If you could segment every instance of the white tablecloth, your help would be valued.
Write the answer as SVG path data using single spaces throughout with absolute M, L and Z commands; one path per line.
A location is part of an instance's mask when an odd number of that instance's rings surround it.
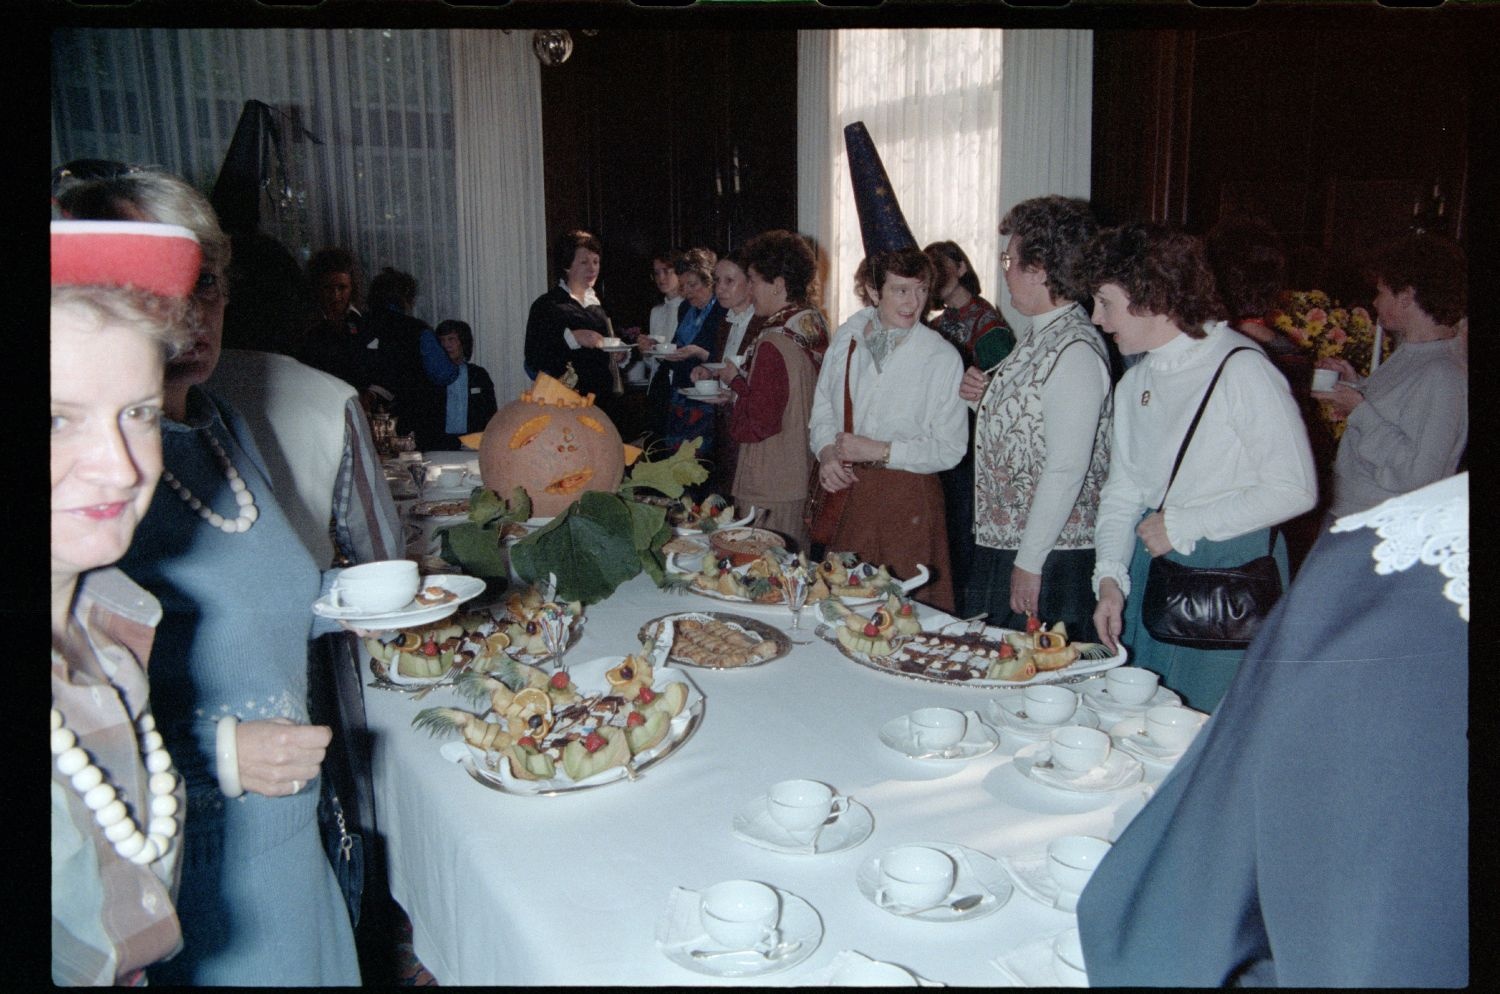
M 1052 838 L 1073 833 L 1115 838 L 1162 777 L 1148 766 L 1144 783 L 1106 794 L 1071 795 L 1022 777 L 1010 760 L 1027 741 L 1004 733 L 997 751 L 966 763 L 912 760 L 885 747 L 876 734 L 883 723 L 918 706 L 937 705 L 983 712 L 991 692 L 904 679 L 864 668 L 817 641 L 771 663 L 742 670 L 685 670 L 707 698 L 703 723 L 690 740 L 638 780 L 556 797 L 509 796 L 488 789 L 439 755 L 440 741 L 409 727 L 412 716 L 425 706 L 462 706 L 449 689 L 438 689 L 421 702 L 374 688 L 366 692 L 379 820 L 388 851 L 392 893 L 413 920 L 415 953 L 442 985 L 676 985 L 725 983 L 672 964 L 654 945 L 654 931 L 674 885 L 698 890 L 727 877 L 757 879 L 802 896 L 819 912 L 826 930 L 820 948 L 802 964 L 752 982 L 789 986 L 820 983 L 840 950 L 853 949 L 950 985 L 995 986 L 1008 982 L 990 960 L 1073 925 L 1073 916 L 1035 902 L 1018 892 L 997 913 L 969 922 L 938 924 L 899 919 L 865 901 L 854 884 L 859 863 L 891 845 L 926 842 L 956 842 L 996 857 L 1040 852 Z M 866 805 L 874 815 L 874 834 L 853 850 L 817 856 L 784 855 L 752 846 L 731 835 L 733 812 L 777 780 L 819 779 Z M 752 615 L 787 628 L 786 609 L 739 605 L 660 591 L 642 574 L 587 611 L 585 632 L 567 662 L 635 651 L 641 623 L 669 612 L 710 609 Z

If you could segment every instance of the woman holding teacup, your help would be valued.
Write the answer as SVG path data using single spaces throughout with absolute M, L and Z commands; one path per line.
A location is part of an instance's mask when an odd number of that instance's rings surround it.
M 1134 224 L 1099 232 L 1085 251 L 1085 281 L 1094 297 L 1093 321 L 1114 338 L 1123 355 L 1144 354 L 1116 386 L 1109 470 L 1100 497 L 1095 534 L 1096 560 L 1092 581 L 1098 600 L 1093 619 L 1101 640 L 1114 650 L 1124 641 L 1136 666 L 1153 670 L 1193 708 L 1208 712 L 1217 705 L 1240 663 L 1244 651 L 1196 649 L 1155 641 L 1142 623 L 1141 603 L 1151 560 L 1159 555 L 1192 567 L 1236 567 L 1268 553 L 1271 527 L 1312 507 L 1316 497 L 1315 475 L 1306 435 L 1287 383 L 1254 342 L 1225 324 L 1199 240 L 1154 224 Z M 1193 417 L 1222 362 L 1222 372 L 1174 477 L 1173 465 Z M 1277 540 L 1274 551 L 1284 587 L 1287 577 L 1285 543 Z
M 162 396 L 162 482 L 120 568 L 162 603 L 150 677 L 152 702 L 171 761 L 186 782 L 188 805 L 179 900 L 185 950 L 153 972 L 153 979 L 168 983 L 290 986 L 359 984 L 359 967 L 344 899 L 325 854 L 315 814 L 319 793 L 317 780 L 332 730 L 307 724 L 309 609 L 323 585 L 319 569 L 275 500 L 265 466 L 247 425 L 233 408 L 201 387 L 219 360 L 230 244 L 203 195 L 175 177 L 146 170 L 72 187 L 58 198 L 68 215 L 171 222 L 192 230 L 204 252 L 191 301 L 192 345 L 167 365 Z
M 1466 309 L 1466 261 L 1459 246 L 1437 236 L 1417 233 L 1385 247 L 1366 266 L 1376 290 L 1374 306 L 1379 323 L 1398 343 L 1396 351 L 1369 376 L 1362 379 L 1345 359 L 1320 359 L 1318 368 L 1336 370 L 1341 381 L 1319 396 L 1345 418 L 1345 429 L 1334 460 L 1331 514 L 1336 517 L 1364 510 L 1392 497 L 1424 486 L 1454 473 L 1466 445 L 1468 422 L 1467 372 L 1465 351 L 1457 329 Z
M 53 222 L 51 243 L 50 403 L 52 706 L 51 867 L 52 981 L 60 985 L 139 985 L 147 967 L 181 948 L 182 932 L 173 906 L 182 863 L 185 789 L 164 748 L 148 699 L 146 661 L 160 609 L 157 600 L 110 566 L 123 555 L 149 506 L 161 471 L 161 412 L 164 363 L 187 342 L 186 299 L 198 275 L 200 249 L 189 230 L 155 224 Z
M 714 268 L 717 256 L 707 248 L 692 248 L 674 263 L 679 290 L 683 297 L 678 313 L 678 320 L 671 344 L 674 349 L 656 356 L 661 362 L 648 393 L 664 399 L 665 413 L 663 436 L 669 448 L 674 450 L 690 438 L 701 438 L 700 452 L 711 451 L 714 439 L 714 408 L 690 395 L 689 391 L 697 392 L 694 372 L 702 363 L 716 358 L 719 327 L 727 310 L 715 297 Z M 637 344 L 653 342 L 642 338 Z

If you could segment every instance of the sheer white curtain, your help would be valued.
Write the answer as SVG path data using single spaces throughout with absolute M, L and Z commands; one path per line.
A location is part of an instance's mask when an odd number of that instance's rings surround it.
M 959 242 L 972 260 L 987 297 L 1002 307 L 1009 306 L 999 267 L 998 218 L 1018 199 L 1051 192 L 1088 196 L 1092 57 L 1090 32 L 980 29 L 897 29 L 799 33 L 799 225 L 829 253 L 831 287 L 824 297 L 831 319 L 839 322 L 859 307 L 852 289 L 852 274 L 863 254 L 842 137 L 843 125 L 863 119 L 874 139 L 910 227 L 921 245 L 942 238 Z
M 290 187 L 263 202 L 262 225 L 301 260 L 323 245 L 342 245 L 355 251 L 370 274 L 387 265 L 413 274 L 419 282 L 418 315 L 431 321 L 459 315 L 457 240 L 449 40 L 445 31 L 254 29 L 64 29 L 52 37 L 52 163 L 87 157 L 156 165 L 183 177 L 205 193 L 211 190 L 245 100 L 258 99 L 281 111 Z
M 456 139 L 459 316 L 470 323 L 476 333 L 475 361 L 489 369 L 502 406 L 530 384 L 522 367 L 525 324 L 531 301 L 549 286 L 545 222 L 539 63 L 532 53 L 530 32 L 452 31 L 453 104 Z

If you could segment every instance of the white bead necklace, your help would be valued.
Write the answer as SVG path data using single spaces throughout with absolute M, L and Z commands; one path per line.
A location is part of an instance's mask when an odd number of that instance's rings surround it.
M 51 711 L 51 748 L 58 770 L 71 781 L 118 854 L 136 864 L 146 865 L 166 855 L 179 828 L 178 801 L 174 794 L 176 776 L 152 715 L 146 712 L 136 722 L 151 795 L 147 828 L 143 831 L 129 814 L 117 791 L 78 743 L 76 736 L 67 728 L 61 711 L 54 707 Z
M 252 494 L 210 429 L 206 437 L 219 462 L 237 502 L 242 509 L 238 517 L 228 520 L 208 507 L 186 487 L 169 471 L 163 470 L 162 477 L 179 497 L 211 525 L 229 534 L 246 532 L 258 518 L 258 511 Z

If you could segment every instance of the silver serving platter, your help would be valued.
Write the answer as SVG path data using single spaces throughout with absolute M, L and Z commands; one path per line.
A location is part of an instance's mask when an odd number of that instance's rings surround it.
M 708 618 L 738 627 L 773 643 L 777 649 L 776 654 L 768 658 L 736 666 L 716 666 L 703 664 L 669 653 L 668 660 L 688 667 L 719 670 L 742 669 L 758 666 L 785 656 L 791 651 L 792 643 L 787 635 L 776 627 L 759 620 L 740 615 L 720 612 L 705 611 L 675 613 L 652 619 L 644 624 L 638 632 L 638 637 L 643 641 L 653 636 L 652 627 L 660 622 L 669 620 L 673 621 L 692 618 L 699 619 Z
M 675 752 L 694 734 L 701 723 L 704 711 L 704 698 L 700 696 L 686 707 L 689 721 L 681 737 L 669 742 L 659 751 L 645 762 L 628 766 L 623 782 L 632 782 L 640 778 L 643 772 Z M 497 792 L 513 796 L 554 796 L 562 794 L 597 789 L 620 783 L 622 779 L 610 780 L 602 783 L 562 787 L 541 791 L 518 791 L 507 788 L 502 782 L 485 776 L 478 771 L 471 756 L 460 761 L 467 773 L 477 782 Z
M 914 672 L 902 669 L 888 657 L 874 657 L 851 650 L 838 641 L 830 625 L 820 624 L 813 632 L 854 662 L 878 672 L 907 679 L 955 687 L 972 687 L 990 691 L 1019 688 L 1043 684 L 1068 684 L 1080 682 L 1100 675 L 1106 670 L 1122 665 L 1127 661 L 1125 649 L 1105 658 L 1086 659 L 1081 658 L 1061 669 L 1039 672 L 1029 680 L 1013 681 L 979 678 L 963 679 L 943 676 L 922 671 Z M 986 626 L 986 631 L 1004 631 Z
M 437 686 L 451 684 L 453 680 L 440 678 L 428 683 L 399 683 L 388 678 L 389 666 L 384 662 L 371 655 L 369 660 L 371 673 L 374 679 L 366 685 L 372 688 L 407 693 L 415 693 Z M 506 649 L 504 654 L 521 663 L 539 667 L 551 657 Z M 582 637 L 585 615 L 578 615 L 571 625 L 568 642 L 563 651 L 566 653 L 576 646 Z M 362 645 L 360 650 L 369 653 Z

